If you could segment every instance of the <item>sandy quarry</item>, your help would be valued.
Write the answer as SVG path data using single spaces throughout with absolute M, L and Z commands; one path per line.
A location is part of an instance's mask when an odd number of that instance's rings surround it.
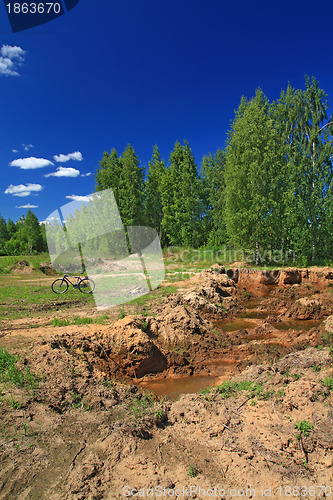
M 204 494 L 213 498 L 333 498 L 333 329 L 333 271 L 329 268 L 293 269 L 265 272 L 216 266 L 182 283 L 178 292 L 161 300 L 149 316 L 128 316 L 107 325 L 70 326 L 53 329 L 38 325 L 38 319 L 18 320 L 2 333 L 2 345 L 11 348 L 20 337 L 21 358 L 19 364 L 40 376 L 39 388 L 33 391 L 8 387 L 2 390 L 0 451 L 1 455 L 0 499 L 85 499 L 156 498 L 205 498 Z M 206 386 L 220 384 L 231 377 L 233 383 L 208 390 Z M 310 424 L 310 430 L 302 432 L 298 428 L 301 421 Z M 162 397 L 142 393 L 143 388 L 156 391 Z M 9 403 L 10 397 L 21 404 L 16 409 Z M 192 392 L 177 397 L 176 392 Z

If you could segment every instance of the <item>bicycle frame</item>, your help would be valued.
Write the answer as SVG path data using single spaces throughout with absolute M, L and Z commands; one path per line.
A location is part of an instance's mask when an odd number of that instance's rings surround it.
M 82 278 L 80 276 L 74 275 L 64 274 L 63 278 L 61 279 L 64 281 L 68 281 L 66 282 L 74 287 L 72 288 L 78 288 L 78 285 L 80 281 Z M 73 282 L 68 278 L 75 278 L 76 280 L 76 282 L 75 283 L 71 283 Z

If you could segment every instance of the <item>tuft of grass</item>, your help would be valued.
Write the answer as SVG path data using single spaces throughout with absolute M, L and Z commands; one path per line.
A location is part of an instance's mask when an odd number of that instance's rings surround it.
M 333 390 L 333 377 L 328 377 L 323 380 L 320 381 L 331 391 Z
M 196 464 L 191 464 L 188 469 L 188 475 L 191 477 L 196 477 L 201 471 L 198 466 L 194 465 Z
M 59 327 L 66 326 L 70 325 L 70 321 L 66 319 L 62 319 L 54 318 L 51 323 L 55 327 Z
M 251 381 L 247 381 L 235 382 L 225 381 L 220 385 L 216 386 L 215 390 L 218 393 L 224 398 L 235 397 L 239 391 L 240 392 L 247 390 L 251 390 L 251 391 L 255 389 L 255 383 L 254 385 Z
M 0 382 L 7 383 L 20 387 L 25 387 L 31 389 L 37 388 L 38 384 L 38 377 L 30 372 L 29 368 L 25 368 L 24 370 L 20 369 L 16 366 L 17 360 L 18 362 L 18 357 L 11 354 L 5 349 L 0 349 Z
M 93 318 L 88 317 L 84 317 L 74 316 L 73 321 L 72 319 L 72 324 L 77 325 L 91 324 L 94 322 Z
M 119 310 L 118 319 L 122 319 L 124 318 L 126 314 L 125 313 L 124 307 L 123 306 L 119 308 Z
M 107 315 L 103 315 L 100 317 L 95 319 L 90 317 L 86 317 L 74 316 L 73 319 L 62 319 L 54 318 L 51 323 L 55 327 L 59 327 L 73 325 L 84 325 L 96 323 L 97 324 L 104 324 L 106 319 L 109 317 Z
M 302 434 L 305 436 L 307 436 L 314 428 L 311 423 L 305 420 L 303 420 L 294 424 L 294 427 L 300 431 L 300 434 Z
M 333 332 L 326 332 L 322 334 L 322 340 L 324 345 L 333 345 Z

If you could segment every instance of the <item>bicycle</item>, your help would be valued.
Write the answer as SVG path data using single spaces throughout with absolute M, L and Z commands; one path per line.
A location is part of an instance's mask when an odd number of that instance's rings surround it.
M 51 286 L 53 292 L 58 294 L 62 294 L 67 292 L 70 284 L 75 288 L 79 289 L 80 292 L 88 294 L 93 292 L 95 285 L 94 281 L 86 276 L 82 278 L 80 276 L 72 275 L 65 273 L 62 278 L 59 278 L 54 281 Z M 76 282 L 73 283 L 69 278 L 75 278 Z

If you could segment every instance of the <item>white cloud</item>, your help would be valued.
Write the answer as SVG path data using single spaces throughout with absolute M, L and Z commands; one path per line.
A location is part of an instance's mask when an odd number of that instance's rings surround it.
M 80 175 L 80 171 L 76 169 L 72 168 L 67 168 L 61 166 L 56 170 L 58 171 L 44 175 L 44 177 L 52 177 L 50 176 L 57 177 L 76 177 Z
M 87 172 L 89 173 L 81 174 L 81 177 L 87 177 L 93 174 L 91 172 Z
M 90 202 L 88 201 L 92 200 L 92 196 L 84 196 L 74 195 L 70 195 L 65 197 L 68 199 L 70 199 L 74 201 L 85 202 Z
M 38 208 L 38 206 L 29 204 L 25 204 L 27 205 L 18 206 L 15 208 L 22 209 L 22 208 L 25 209 Z
M 25 151 L 29 151 L 27 150 L 31 149 L 35 147 L 31 144 L 27 145 L 23 144 L 22 145 Z
M 26 53 L 21 47 L 15 46 L 3 45 L 0 51 L 0 74 L 7 76 L 19 76 L 19 73 L 17 71 L 17 67 L 21 65 L 24 61 L 24 57 Z
M 14 153 L 18 153 L 18 150 L 14 149 L 12 149 L 13 154 Z
M 83 159 L 82 153 L 77 151 L 75 152 L 70 154 L 64 155 L 65 154 L 56 155 L 53 157 L 56 162 L 66 162 L 70 160 L 82 161 Z
M 40 158 L 30 157 L 28 158 L 18 159 L 11 162 L 9 166 L 15 166 L 25 170 L 28 169 L 33 169 L 42 168 L 53 164 L 52 162 L 46 159 Z
M 25 197 L 31 195 L 32 192 L 38 192 L 42 190 L 44 188 L 39 184 L 33 184 L 29 183 L 25 185 L 22 184 L 18 185 L 12 185 L 12 184 L 6 189 L 4 193 L 7 194 L 11 194 L 14 196 Z

